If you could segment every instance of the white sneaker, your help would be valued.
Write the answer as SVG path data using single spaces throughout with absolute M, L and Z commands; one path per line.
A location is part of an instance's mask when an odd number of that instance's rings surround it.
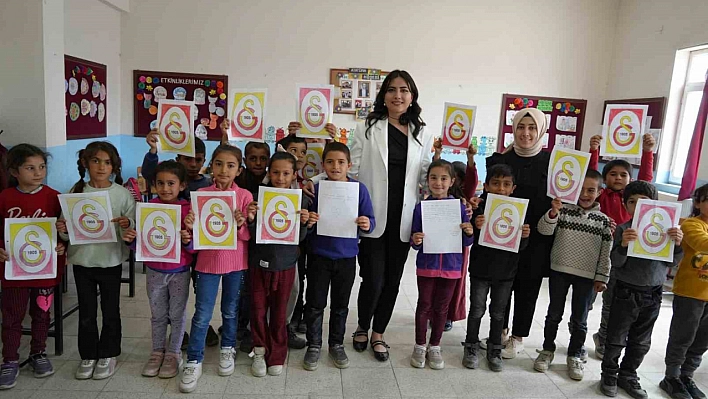
M 115 372 L 117 363 L 116 358 L 113 357 L 109 358 L 105 358 L 99 359 L 96 365 L 93 375 L 93 380 L 99 380 L 108 378 L 112 376 Z
M 235 367 L 235 363 L 236 351 L 233 347 L 229 347 L 223 348 L 223 346 L 220 350 L 220 355 L 218 375 L 223 376 L 229 376 L 233 374 Z
M 504 347 L 502 350 L 502 359 L 513 359 L 520 353 L 524 351 L 524 346 L 523 341 L 517 341 L 514 337 L 510 337 L 503 343 Z
M 442 355 L 440 346 L 429 346 L 427 353 L 427 357 L 428 363 L 431 369 L 436 370 L 441 370 L 445 368 L 445 363 Z
M 195 361 L 188 361 L 184 367 L 179 387 L 180 392 L 187 393 L 193 392 L 196 389 L 198 381 L 202 374 L 202 364 Z
M 425 346 L 419 345 L 414 345 L 414 350 L 411 357 L 410 363 L 412 367 L 419 368 L 424 368 L 425 366 L 427 350 Z
M 576 357 L 568 357 L 567 359 L 568 373 L 569 377 L 574 380 L 579 381 L 583 380 L 584 374 L 584 363 L 580 358 Z
M 549 368 L 554 358 L 554 352 L 549 351 L 545 350 L 537 350 L 538 356 L 534 362 L 534 370 L 545 373 Z
M 283 370 L 283 366 L 281 365 L 275 365 L 267 368 L 267 374 L 271 376 L 277 376 L 281 375 Z
M 91 379 L 93 375 L 97 360 L 83 360 L 79 365 L 75 374 L 75 379 L 82 380 Z
M 267 372 L 267 368 L 266 363 L 264 357 L 266 351 L 264 347 L 254 347 L 253 353 L 253 359 L 251 367 L 251 371 L 254 377 L 264 377 Z

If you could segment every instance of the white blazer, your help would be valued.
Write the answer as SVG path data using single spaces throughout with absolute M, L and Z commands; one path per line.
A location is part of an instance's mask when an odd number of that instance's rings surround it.
M 368 140 L 366 136 L 366 121 L 361 122 L 357 125 L 350 138 L 350 144 L 352 166 L 348 173 L 350 177 L 356 178 L 366 186 L 370 194 L 373 206 L 376 225 L 374 230 L 370 233 L 361 235 L 365 237 L 377 238 L 381 237 L 386 228 L 388 205 L 388 119 L 382 119 L 371 126 Z M 414 129 L 413 124 L 409 124 L 408 144 L 403 207 L 400 228 L 400 240 L 407 243 L 410 239 L 413 214 L 415 206 L 420 201 L 422 196 L 419 187 L 419 183 L 426 187 L 426 174 L 432 158 L 432 149 L 434 137 L 422 127 L 418 136 L 419 144 L 413 137 L 412 133 Z

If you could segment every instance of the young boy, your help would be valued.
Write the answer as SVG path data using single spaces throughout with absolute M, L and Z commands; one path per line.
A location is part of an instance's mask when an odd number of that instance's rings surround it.
M 637 231 L 631 228 L 632 219 L 617 227 L 614 236 L 614 243 L 611 255 L 612 268 L 611 277 L 614 283 L 614 293 L 607 328 L 607 338 L 602 366 L 602 375 L 601 390 L 606 396 L 615 397 L 618 385 L 631 396 L 639 399 L 648 397 L 646 391 L 641 388 L 636 371 L 650 347 L 653 328 L 661 307 L 663 284 L 666 280 L 667 268 L 672 267 L 673 263 L 626 256 L 629 243 L 637 239 Z M 633 215 L 637 202 L 641 199 L 658 200 L 657 190 L 652 184 L 642 181 L 634 181 L 627 185 L 623 192 L 624 204 L 628 213 Z M 674 255 L 677 259 L 682 252 L 680 245 L 683 234 L 679 228 L 673 227 L 666 232 L 676 244 Z M 619 360 L 622 350 L 626 347 L 625 354 L 620 367 Z
M 665 377 L 658 385 L 673 399 L 705 399 L 706 395 L 700 390 L 693 379 L 694 374 L 701 364 L 704 355 L 708 347 L 708 279 L 707 265 L 708 251 L 708 183 L 696 189 L 693 195 L 693 208 L 692 217 L 686 219 L 680 224 L 683 235 L 682 246 L 684 255 L 673 283 L 673 311 L 665 357 Z
M 623 205 L 623 191 L 631 180 L 632 172 L 632 165 L 626 161 L 621 159 L 608 162 L 602 170 L 602 176 L 606 186 L 598 198 L 600 210 L 610 218 L 614 226 L 625 223 L 631 219 L 631 215 Z M 602 361 L 607 333 L 607 325 L 612 297 L 614 283 L 611 278 L 607 285 L 607 289 L 602 294 L 602 306 L 600 326 L 598 332 L 593 335 L 593 340 L 595 344 L 595 355 Z M 643 149 L 640 167 L 637 180 L 651 182 L 653 179 L 653 167 L 655 139 L 651 134 L 645 134 L 643 138 Z M 590 148 L 591 157 L 588 169 L 598 170 L 599 154 L 599 149 L 602 137 L 598 135 L 591 137 Z
M 319 235 L 316 228 L 310 238 L 311 261 L 309 265 L 305 315 L 307 326 L 307 334 L 308 348 L 304 358 L 303 367 L 307 370 L 313 371 L 317 369 L 322 343 L 322 327 L 324 310 L 327 304 L 327 295 L 331 286 L 329 329 L 329 353 L 336 367 L 343 369 L 349 367 L 349 361 L 344 349 L 343 342 L 345 332 L 349 301 L 356 274 L 356 257 L 358 253 L 358 238 L 342 238 Z M 369 194 L 365 185 L 347 177 L 347 173 L 351 165 L 350 149 L 342 143 L 333 142 L 327 144 L 323 152 L 323 165 L 329 181 L 348 182 L 359 185 L 358 218 L 348 222 L 357 224 L 359 231 L 367 233 L 373 231 L 375 223 L 373 208 Z M 315 196 L 309 210 L 311 222 L 313 217 L 318 221 L 319 182 L 315 187 Z
M 480 347 L 479 332 L 482 318 L 485 312 L 488 294 L 491 296 L 490 311 L 490 329 L 487 347 L 487 360 L 491 371 L 502 371 L 503 363 L 501 355 L 502 346 L 502 333 L 505 309 L 511 296 L 511 290 L 518 266 L 519 253 L 500 250 L 479 245 L 480 231 L 485 221 L 484 208 L 480 206 L 473 212 L 474 228 L 474 243 L 470 251 L 469 271 L 470 277 L 470 308 L 467 320 L 467 335 L 464 345 L 463 365 L 468 368 L 475 369 L 479 366 L 478 353 Z M 498 164 L 488 168 L 484 186 L 485 192 L 503 196 L 510 196 L 516 188 L 512 168 L 505 164 Z M 531 227 L 524 223 L 522 230 L 522 238 L 519 250 L 523 250 L 527 245 Z M 485 193 L 482 198 L 486 200 Z
M 534 369 L 540 372 L 546 372 L 554 358 L 555 342 L 559 324 L 562 319 L 569 287 L 573 287 L 571 307 L 571 336 L 567 354 L 568 375 L 572 380 L 583 380 L 584 366 L 581 355 L 587 332 L 587 316 L 594 292 L 604 292 L 609 277 L 612 236 L 609 217 L 602 213 L 596 200 L 599 195 L 603 177 L 596 170 L 588 170 L 584 179 L 581 194 L 577 205 L 563 205 L 558 197 L 552 201 L 552 207 L 538 222 L 538 232 L 543 235 L 555 235 L 551 256 L 551 269 L 549 281 L 549 292 L 550 300 L 545 323 L 543 349 L 534 363 Z
M 176 160 L 180 164 L 184 165 L 187 170 L 188 184 L 186 189 L 180 192 L 180 196 L 189 200 L 191 191 L 196 191 L 201 188 L 208 187 L 212 184 L 211 176 L 199 174 L 206 160 L 206 148 L 204 142 L 195 136 L 195 157 L 189 157 L 182 155 L 177 155 Z M 155 184 L 155 170 L 159 161 L 157 153 L 157 146 L 159 138 L 159 133 L 156 129 L 152 129 L 146 137 L 146 141 L 150 148 L 144 157 L 141 172 L 150 187 Z M 206 342 L 207 346 L 216 346 L 219 342 L 219 337 L 211 325 L 207 332 Z M 189 334 L 185 331 L 181 350 L 186 350 L 189 339 Z M 196 256 L 193 265 L 196 264 Z

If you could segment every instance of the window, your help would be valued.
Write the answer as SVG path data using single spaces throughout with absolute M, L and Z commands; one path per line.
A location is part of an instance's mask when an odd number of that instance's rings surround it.
M 676 139 L 674 143 L 669 176 L 669 183 L 680 184 L 682 179 L 687 160 L 687 156 L 695 125 L 697 116 L 702 98 L 702 94 L 706 79 L 706 74 L 708 71 L 708 48 L 704 48 L 690 51 L 688 61 L 678 122 L 676 128 Z

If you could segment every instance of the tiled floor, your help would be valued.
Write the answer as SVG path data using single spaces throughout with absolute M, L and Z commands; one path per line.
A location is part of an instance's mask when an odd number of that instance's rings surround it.
M 391 346 L 391 360 L 385 363 L 377 362 L 370 351 L 359 353 L 352 350 L 349 336 L 345 342 L 352 366 L 345 370 L 337 370 L 325 354 L 316 373 L 305 371 L 301 366 L 304 350 L 291 351 L 285 371 L 280 377 L 255 378 L 250 375 L 250 361 L 245 353 L 238 353 L 236 373 L 229 377 L 218 377 L 217 372 L 218 348 L 208 348 L 202 377 L 194 396 L 205 398 L 402 398 L 426 397 L 443 398 L 568 398 L 577 399 L 602 397 L 598 390 L 600 362 L 593 357 L 593 345 L 589 335 L 586 343 L 591 355 L 586 370 L 585 379 L 580 383 L 567 378 L 564 353 L 569 337 L 566 327 L 560 330 L 556 360 L 547 374 L 533 371 L 533 360 L 543 340 L 543 321 L 548 303 L 547 287 L 545 283 L 536 308 L 535 321 L 530 337 L 525 341 L 525 352 L 515 360 L 505 361 L 505 369 L 501 374 L 488 371 L 485 360 L 481 362 L 481 370 L 468 370 L 461 366 L 462 342 L 465 337 L 465 322 L 456 322 L 452 331 L 445 333 L 442 342 L 446 365 L 445 371 L 412 369 L 408 363 L 414 337 L 414 312 L 417 296 L 413 252 L 411 252 L 395 311 L 385 339 Z M 102 398 L 150 399 L 156 398 L 187 397 L 178 391 L 178 379 L 141 378 L 140 371 L 151 350 L 149 311 L 145 289 L 145 276 L 138 273 L 136 298 L 128 298 L 126 285 L 121 305 L 123 330 L 123 354 L 119 357 L 118 370 L 111 379 L 100 381 L 76 381 L 73 376 L 80 359 L 77 349 L 77 313 L 66 321 L 65 355 L 51 358 L 58 372 L 48 379 L 34 379 L 28 368 L 23 368 L 17 387 L 9 391 L 0 391 L 0 398 Z M 664 371 L 663 358 L 672 311 L 670 296 L 665 296 L 661 314 L 654 330 L 653 346 L 640 369 L 642 384 L 652 398 L 666 397 L 658 387 Z M 357 281 L 350 303 L 348 333 L 356 328 L 356 300 L 359 282 Z M 589 319 L 590 332 L 594 332 L 599 327 L 599 297 Z M 708 391 L 708 367 L 703 367 L 696 377 L 697 382 Z M 70 293 L 65 296 L 67 303 L 75 303 L 74 287 L 70 285 Z M 29 338 L 24 336 L 21 354 L 26 357 Z M 220 317 L 217 310 L 212 325 L 218 327 Z M 49 338 L 48 351 L 53 354 L 53 339 Z M 482 329 L 487 332 L 489 319 L 485 319 Z M 189 304 L 190 317 L 193 310 L 193 297 Z M 621 392 L 619 397 L 630 397 Z

